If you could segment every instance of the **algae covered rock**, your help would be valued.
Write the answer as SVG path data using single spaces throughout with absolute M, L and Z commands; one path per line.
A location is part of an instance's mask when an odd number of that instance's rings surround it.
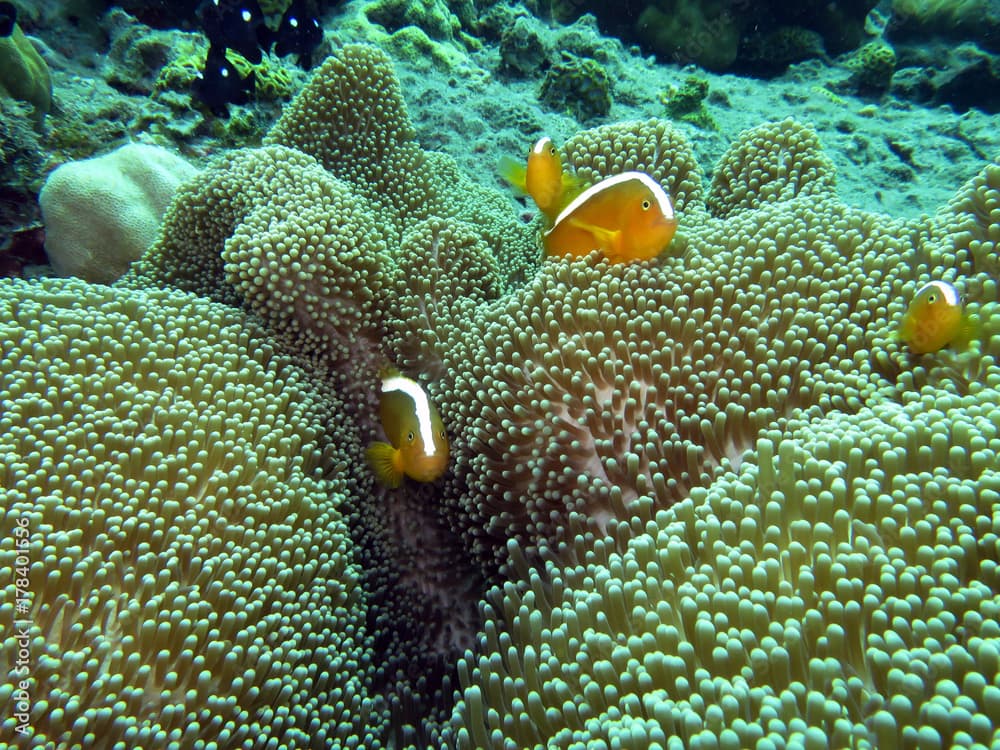
M 707 79 L 694 76 L 689 76 L 680 87 L 673 86 L 661 95 L 661 101 L 665 106 L 667 114 L 673 119 L 688 122 L 704 129 L 717 129 L 717 124 L 708 111 L 705 104 L 705 100 L 709 92 L 709 84 Z
M 594 60 L 575 56 L 564 52 L 562 60 L 551 67 L 544 78 L 539 97 L 543 104 L 556 111 L 568 111 L 580 121 L 584 121 L 609 114 L 612 102 L 610 78 L 604 68 Z
M 895 41 L 907 41 L 918 42 L 933 38 L 973 42 L 992 52 L 1000 52 L 1000 5 L 994 0 L 967 0 L 963 2 L 954 2 L 950 0 L 893 0 L 891 7 L 891 16 L 886 33 Z
M 549 53 L 540 22 L 533 17 L 517 17 L 512 25 L 504 29 L 500 38 L 500 53 L 503 69 L 508 72 L 526 76 L 539 71 L 548 58 Z
M 709 70 L 722 71 L 730 67 L 736 59 L 740 40 L 741 24 L 739 16 L 729 12 L 729 2 L 689 2 L 685 0 L 662 0 L 647 5 L 640 15 L 636 28 L 639 38 L 646 46 L 664 59 L 695 63 Z
M 851 58 L 848 62 L 848 66 L 853 71 L 850 81 L 860 94 L 880 94 L 885 92 L 889 89 L 896 66 L 896 55 L 894 49 L 888 44 L 882 41 L 873 41 L 860 48 Z
M 11 3 L 0 3 L 0 94 L 34 105 L 39 121 L 50 110 L 52 99 L 52 87 L 50 73 L 46 63 L 18 25 L 16 9 Z
M 975 108 L 992 114 L 1000 111 L 1000 55 L 992 53 L 971 42 L 956 45 L 942 39 L 926 41 L 920 44 L 897 43 L 897 68 L 893 76 L 891 90 L 893 95 L 921 103 L 945 104 L 960 112 Z
M 451 12 L 446 3 L 441 0 L 420 0 L 416 2 L 409 2 L 405 0 L 376 0 L 365 7 L 365 14 L 371 22 L 381 25 L 391 33 L 407 26 L 415 26 L 423 30 L 433 40 L 452 40 L 461 29 L 461 22 L 457 16 Z
M 772 1 L 749 3 L 739 0 L 653 0 L 632 5 L 634 12 L 622 13 L 622 3 L 609 0 L 575 0 L 553 4 L 553 16 L 565 23 L 590 12 L 596 16 L 605 32 L 616 34 L 626 41 L 636 41 L 661 60 L 696 64 L 704 68 L 719 72 L 736 68 L 767 75 L 778 73 L 787 63 L 825 53 L 836 55 L 852 50 L 865 40 L 865 19 L 876 4 L 873 0 L 852 0 L 835 3 L 805 0 L 794 4 Z M 761 51 L 774 50 L 785 62 L 772 71 L 762 64 Z
M 823 58 L 827 55 L 822 36 L 815 31 L 797 26 L 784 26 L 779 28 L 750 34 L 742 40 L 740 48 L 740 67 L 756 75 L 768 76 L 780 74 L 791 64 L 814 58 Z

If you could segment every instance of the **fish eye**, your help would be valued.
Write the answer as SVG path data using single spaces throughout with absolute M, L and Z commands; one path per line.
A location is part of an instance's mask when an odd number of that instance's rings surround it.
M 439 435 L 442 439 L 446 438 L 446 434 L 445 430 L 442 429 L 439 434 Z
M 554 146 L 555 145 L 550 145 L 548 152 L 551 156 L 555 156 L 557 152 Z
M 409 431 L 407 434 L 407 441 L 409 442 L 413 442 L 415 436 L 413 432 Z
M 928 302 L 932 304 L 936 302 L 937 300 L 937 296 L 936 294 L 932 292 L 932 293 L 928 294 L 927 299 Z
M 647 210 L 649 209 L 651 205 L 650 201 L 646 200 L 645 199 L 642 203 L 642 208 L 643 210 Z

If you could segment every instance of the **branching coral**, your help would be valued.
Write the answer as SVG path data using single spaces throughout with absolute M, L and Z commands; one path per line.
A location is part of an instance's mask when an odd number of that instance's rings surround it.
M 5 349 L 0 365 L 0 476 L 3 492 L 0 583 L 5 621 L 30 619 L 30 738 L 25 746 L 191 746 L 211 736 L 220 748 L 271 742 L 294 746 L 371 746 L 382 734 L 380 709 L 367 695 L 374 671 L 365 629 L 365 604 L 341 508 L 346 483 L 337 474 L 337 447 L 328 436 L 341 405 L 321 399 L 302 373 L 277 354 L 265 338 L 253 337 L 239 312 L 178 292 L 125 293 L 76 281 L 6 282 L 0 289 Z M 30 559 L 31 611 L 15 613 L 14 559 L 20 550 Z M 18 643 L 6 628 L 0 659 L 4 675 L 13 675 Z M 30 548 L 17 550 L 13 528 L 26 520 Z M 13 737 L 13 716 L 3 720 L 4 737 Z M 5 705 L 11 702 L 12 684 L 0 686 Z

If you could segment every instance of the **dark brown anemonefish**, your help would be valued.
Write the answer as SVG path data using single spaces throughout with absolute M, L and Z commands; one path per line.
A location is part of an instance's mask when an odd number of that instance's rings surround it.
M 544 136 L 535 143 L 528 155 L 526 163 L 523 165 L 508 157 L 501 158 L 499 169 L 502 177 L 520 192 L 529 195 L 543 214 L 552 222 L 565 205 L 579 192 L 577 178 L 564 167 L 560 153 L 550 138 Z
M 382 426 L 389 443 L 375 442 L 368 447 L 366 456 L 378 480 L 390 488 L 398 487 L 402 482 L 404 475 L 421 482 L 431 482 L 441 476 L 447 467 L 449 455 L 449 442 L 440 415 L 420 384 L 392 369 L 386 369 L 381 376 L 380 415 Z
M 899 339 L 905 343 L 914 354 L 922 354 L 937 351 L 951 345 L 960 348 L 969 343 L 975 332 L 974 323 L 965 313 L 960 295 L 954 286 L 947 282 L 936 280 L 926 284 L 918 290 L 900 322 L 897 333 Z
M 568 255 L 581 257 L 598 248 L 612 263 L 625 263 L 653 258 L 667 246 L 673 237 L 678 223 L 669 197 L 657 181 L 644 172 L 630 171 L 608 177 L 580 192 L 558 215 L 552 226 L 542 237 L 547 255 Z

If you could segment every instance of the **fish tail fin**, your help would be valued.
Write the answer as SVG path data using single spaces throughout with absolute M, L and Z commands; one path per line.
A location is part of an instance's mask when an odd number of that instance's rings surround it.
M 522 195 L 527 195 L 526 182 L 526 166 L 508 155 L 502 155 L 498 163 L 498 171 L 501 177 L 512 186 L 517 194 Z
M 390 488 L 396 488 L 402 483 L 403 473 L 398 465 L 397 458 L 398 451 L 389 444 L 382 442 L 374 442 L 366 449 L 366 458 L 377 478 L 381 483 Z

